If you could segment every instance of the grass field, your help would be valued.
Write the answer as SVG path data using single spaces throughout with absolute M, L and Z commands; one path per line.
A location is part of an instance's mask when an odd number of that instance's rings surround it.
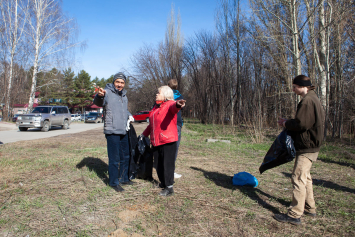
M 260 175 L 258 170 L 264 156 L 278 133 L 274 131 L 265 132 L 262 143 L 253 143 L 253 138 L 244 131 L 229 131 L 227 127 L 186 123 L 183 129 L 183 136 L 178 157 L 176 172 L 183 175 L 174 185 L 175 196 L 164 198 L 158 196 L 160 189 L 155 188 L 153 184 L 144 180 L 134 180 L 135 185 L 126 188 L 125 192 L 117 193 L 107 185 L 107 164 L 106 141 L 101 129 L 43 139 L 0 145 L 0 236 L 178 236 L 355 236 L 355 148 L 347 140 L 326 142 L 321 149 L 318 161 L 314 163 L 311 171 L 317 208 L 317 218 L 303 217 L 301 226 L 280 223 L 271 218 L 274 213 L 285 213 L 291 201 L 292 184 L 290 180 L 293 162 L 275 168 Z M 231 178 L 234 174 L 243 171 L 253 174 L 259 181 L 259 187 L 233 186 Z M 230 140 L 230 144 L 221 142 L 207 143 L 206 138 Z M 144 126 L 136 124 L 137 135 L 141 133 Z

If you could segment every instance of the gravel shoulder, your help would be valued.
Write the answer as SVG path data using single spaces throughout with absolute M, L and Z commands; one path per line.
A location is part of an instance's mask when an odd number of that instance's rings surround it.
M 0 144 L 3 144 L 15 142 L 28 140 L 32 140 L 57 136 L 67 134 L 82 132 L 97 128 L 102 128 L 104 124 L 100 123 L 96 124 L 90 123 L 75 122 L 71 123 L 69 129 L 64 130 L 59 127 L 52 127 L 52 129 L 47 132 L 43 132 L 39 129 L 35 128 L 27 131 L 19 131 L 16 125 L 11 123 L 1 122 L 0 125 Z
M 13 130 L 17 130 L 18 129 L 15 124 L 16 123 L 4 122 L 0 122 L 0 132 L 3 131 Z

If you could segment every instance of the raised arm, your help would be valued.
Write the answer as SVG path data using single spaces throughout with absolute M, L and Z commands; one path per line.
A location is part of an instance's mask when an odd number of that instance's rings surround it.
M 106 90 L 105 90 L 102 88 L 98 87 L 97 90 L 98 88 L 98 92 L 95 96 L 93 102 L 94 104 L 100 107 L 103 107 L 104 103 L 105 96 L 106 94 Z
M 179 112 L 181 108 L 183 108 L 185 106 L 185 102 L 187 101 L 184 100 L 180 100 L 176 101 L 177 102 L 171 104 L 169 108 L 169 112 L 175 114 Z

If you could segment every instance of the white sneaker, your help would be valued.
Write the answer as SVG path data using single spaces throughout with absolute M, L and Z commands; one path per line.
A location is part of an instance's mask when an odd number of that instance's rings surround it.
M 174 178 L 178 179 L 179 178 L 183 176 L 180 174 L 174 173 Z

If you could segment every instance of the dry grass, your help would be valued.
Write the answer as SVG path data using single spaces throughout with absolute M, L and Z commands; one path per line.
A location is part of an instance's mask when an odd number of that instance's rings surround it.
M 185 124 L 183 131 L 183 137 L 178 159 L 176 172 L 182 174 L 182 178 L 176 180 L 174 188 L 176 195 L 168 198 L 158 197 L 159 189 L 154 188 L 152 183 L 142 180 L 135 180 L 136 184 L 127 188 L 124 193 L 117 193 L 107 186 L 107 164 L 106 141 L 101 129 L 86 132 L 30 141 L 7 144 L 0 147 L 0 236 L 184 236 L 355 236 L 355 230 L 355 199 L 354 158 L 355 150 L 344 143 L 327 143 L 322 149 L 319 160 L 314 164 L 312 171 L 318 216 L 314 218 L 302 217 L 303 225 L 298 227 L 276 222 L 272 217 L 273 213 L 286 212 L 291 200 L 291 187 L 290 177 L 293 163 L 286 164 L 260 175 L 258 169 L 266 152 L 273 140 L 274 134 L 263 144 L 252 144 L 244 132 L 231 133 L 220 127 L 195 124 Z M 246 171 L 256 176 L 259 181 L 258 188 L 232 186 L 231 177 L 240 171 Z M 205 143 L 206 138 L 220 138 L 232 140 L 232 144 L 220 143 Z M 146 124 L 135 124 L 138 135 Z

